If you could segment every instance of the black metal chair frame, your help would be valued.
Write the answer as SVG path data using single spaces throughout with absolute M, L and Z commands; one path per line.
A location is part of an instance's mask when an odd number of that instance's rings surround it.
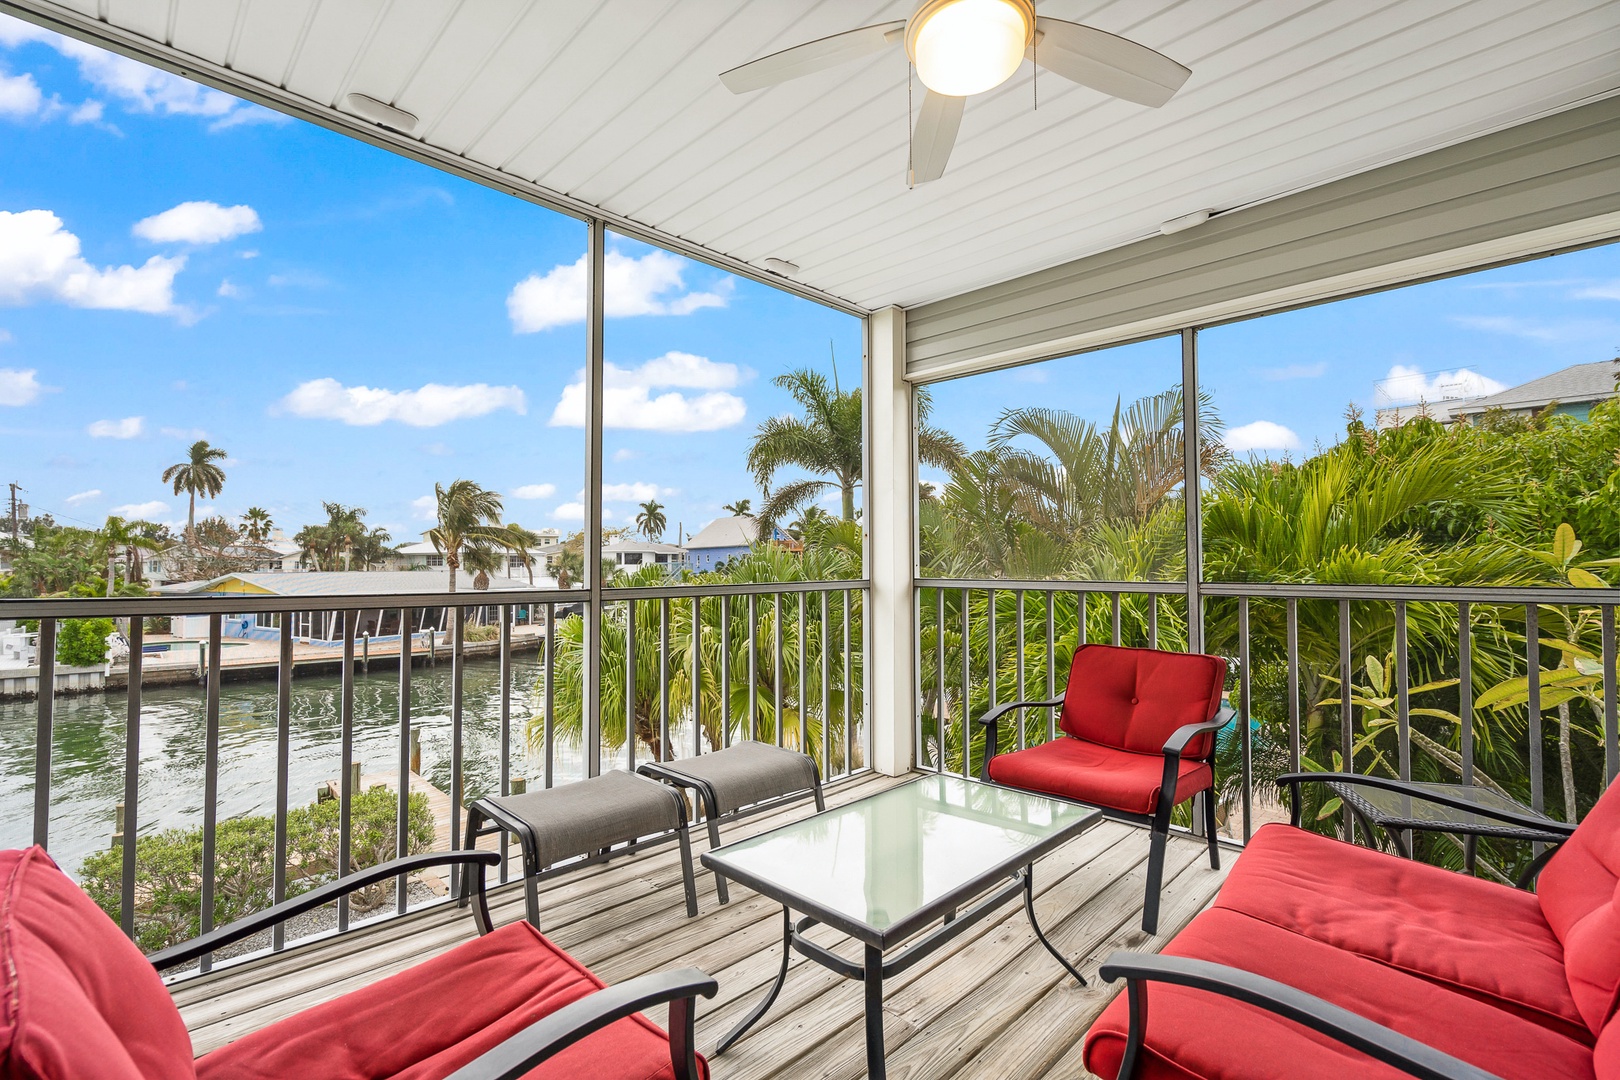
M 676 771 L 659 762 L 646 762 L 637 767 L 638 774 L 667 783 L 679 789 L 690 789 L 701 799 L 704 817 L 712 850 L 722 846 L 719 828 L 720 824 L 761 812 L 800 798 L 806 789 L 800 789 L 724 814 L 720 813 L 718 795 L 712 784 L 707 780 Z M 819 769 L 812 758 L 813 784 L 809 790 L 813 795 L 817 813 L 825 812 L 825 804 L 821 777 Z M 729 904 L 728 880 L 717 871 L 713 871 L 718 898 L 721 904 Z M 682 798 L 682 813 L 687 810 Z
M 719 989 L 717 981 L 698 969 L 686 968 L 648 974 L 599 990 L 536 1021 L 453 1073 L 449 1080 L 516 1080 L 566 1047 L 616 1021 L 658 1005 L 669 1004 L 668 1034 L 674 1080 L 698 1080 L 695 1035 L 696 997 L 713 998 Z M 158 970 L 195 960 L 222 947 L 257 934 L 366 886 L 444 864 L 468 868 L 462 879 L 474 878 L 473 917 L 480 936 L 491 931 L 485 879 L 485 869 L 499 864 L 501 856 L 494 852 L 466 850 L 413 855 L 383 863 L 337 880 L 147 957 Z
M 1143 815 L 1104 806 L 1097 807 L 1109 818 L 1148 827 L 1150 831 L 1148 872 L 1143 909 L 1142 930 L 1150 935 L 1157 933 L 1164 860 L 1172 811 L 1179 801 L 1175 798 L 1182 756 L 1193 739 L 1205 733 L 1213 735 L 1238 715 L 1233 707 L 1223 705 L 1212 720 L 1182 726 L 1174 731 L 1163 746 L 1164 766 L 1157 805 L 1152 815 Z M 1018 708 L 1055 708 L 1063 705 L 1066 693 L 1048 701 L 1022 701 L 996 706 L 977 721 L 985 730 L 985 754 L 979 778 L 988 783 L 995 783 L 990 776 L 990 763 L 998 751 L 998 725 L 1003 715 Z M 1219 869 L 1220 861 L 1213 782 L 1204 799 L 1204 825 L 1211 869 Z M 1215 750 L 1212 736 L 1209 754 L 1207 760 L 1213 773 Z M 1062 797 L 1050 792 L 1040 792 L 1051 797 Z
M 1387 790 L 1497 821 L 1501 828 L 1463 822 L 1432 822 L 1409 819 L 1373 821 L 1348 797 L 1343 803 L 1361 823 L 1369 841 L 1376 835 L 1375 824 L 1383 826 L 1398 854 L 1406 859 L 1411 857 L 1399 830 L 1405 829 L 1460 834 L 1469 836 L 1468 871 L 1473 872 L 1472 837 L 1483 835 L 1545 843 L 1549 845 L 1521 873 L 1515 884 L 1519 888 L 1527 890 L 1562 843 L 1575 833 L 1576 826 L 1539 816 L 1529 816 L 1498 808 L 1479 805 L 1460 798 L 1394 778 L 1335 772 L 1301 772 L 1279 775 L 1277 785 L 1288 790 L 1291 825 L 1301 826 L 1303 807 L 1300 786 L 1307 781 L 1348 787 L 1362 786 Z
M 539 841 L 532 824 L 508 812 L 489 800 L 479 799 L 468 805 L 464 849 L 473 850 L 479 837 L 508 831 L 518 838 L 523 860 L 526 919 L 539 930 L 538 883 L 584 867 L 627 855 L 666 841 L 673 832 L 678 841 L 687 914 L 689 919 L 698 916 L 698 908 L 685 801 L 677 791 L 668 789 L 677 806 L 677 827 L 671 831 L 632 840 L 580 857 L 575 857 L 554 866 L 540 864 Z M 458 903 L 464 907 L 468 901 L 468 885 L 464 878 L 458 893 Z M 495 824 L 485 826 L 485 819 Z

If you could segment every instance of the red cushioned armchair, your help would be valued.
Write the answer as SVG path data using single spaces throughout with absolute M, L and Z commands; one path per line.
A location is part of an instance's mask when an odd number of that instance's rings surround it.
M 1172 807 L 1214 787 L 1215 733 L 1236 714 L 1221 704 L 1227 664 L 1221 657 L 1089 644 L 1076 649 L 1064 695 L 1051 701 L 1014 702 L 994 708 L 979 720 L 987 731 L 982 780 L 1079 801 L 1103 809 L 1109 816 L 1150 826 L 1150 849 L 1142 928 L 1156 934 L 1164 856 Z M 1059 738 L 1013 753 L 997 754 L 999 720 L 1014 708 L 1062 706 Z M 1203 800 L 1210 866 L 1219 868 L 1214 798 Z
M 262 1080 L 315 1077 L 325 1080 L 517 1080 L 656 1080 L 708 1080 L 707 1065 L 693 1051 L 694 998 L 716 994 L 716 982 L 695 968 L 649 975 L 609 988 L 524 921 L 490 932 L 482 878 L 484 867 L 499 862 L 494 852 L 457 852 L 413 856 L 368 869 L 173 948 L 145 957 L 39 847 L 0 853 L 0 1076 L 25 1080 Z M 478 880 L 475 914 L 482 936 L 404 971 L 265 1027 L 196 1060 L 181 1017 L 158 974 L 158 968 L 182 964 L 366 885 L 449 862 L 467 864 Z M 665 1002 L 671 1007 L 669 1036 L 638 1011 Z

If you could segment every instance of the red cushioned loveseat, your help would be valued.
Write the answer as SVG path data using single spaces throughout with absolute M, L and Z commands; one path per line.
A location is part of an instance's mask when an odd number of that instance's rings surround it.
M 1195 1080 L 1286 1077 L 1594 1078 L 1620 1080 L 1620 1024 L 1615 1018 L 1620 972 L 1620 790 L 1614 784 L 1541 869 L 1534 894 L 1429 866 L 1279 823 L 1261 827 L 1239 857 L 1211 908 L 1198 916 L 1156 956 L 1115 953 L 1102 968 L 1104 979 L 1127 978 L 1127 990 L 1104 1011 L 1086 1036 L 1085 1059 L 1088 1069 L 1107 1079 Z M 1297 822 L 1298 784 L 1325 774 L 1296 774 L 1282 779 L 1293 787 Z
M 187 961 L 359 886 L 448 861 L 475 865 L 479 882 L 476 911 L 481 931 L 489 927 L 482 886 L 482 867 L 499 860 L 493 851 L 414 856 L 370 869 L 167 951 L 146 958 L 39 847 L 0 853 L 0 1076 L 10 1080 L 269 1080 L 273 1078 L 463 1080 L 528 1077 L 532 1080 L 707 1080 L 707 1067 L 691 1048 L 694 997 L 714 995 L 715 981 L 693 969 L 649 975 L 609 988 L 524 921 L 503 927 L 393 976 L 271 1025 L 195 1060 L 189 1035 L 156 970 Z M 672 1037 L 641 1015 L 639 1009 L 670 1003 Z

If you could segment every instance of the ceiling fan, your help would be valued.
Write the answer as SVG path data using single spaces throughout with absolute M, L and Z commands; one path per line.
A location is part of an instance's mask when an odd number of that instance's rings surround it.
M 1143 45 L 1088 26 L 1035 15 L 1034 0 L 924 0 L 908 19 L 886 22 L 844 32 L 779 51 L 720 74 L 721 82 L 736 95 L 769 87 L 875 53 L 903 41 L 908 56 L 927 91 L 913 131 L 910 183 L 936 180 L 943 174 L 956 138 L 966 97 L 998 87 L 1013 75 L 1026 57 L 1053 73 L 1109 95 L 1154 108 L 1164 105 L 1192 74 L 1188 68 Z

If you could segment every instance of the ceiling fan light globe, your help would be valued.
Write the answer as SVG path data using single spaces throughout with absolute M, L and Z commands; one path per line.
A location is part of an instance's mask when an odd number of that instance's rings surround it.
M 1003 83 L 1016 72 L 1033 37 L 1035 25 L 1032 0 L 929 0 L 913 16 L 905 34 L 908 53 L 923 84 L 934 93 L 959 97 L 985 92 Z

